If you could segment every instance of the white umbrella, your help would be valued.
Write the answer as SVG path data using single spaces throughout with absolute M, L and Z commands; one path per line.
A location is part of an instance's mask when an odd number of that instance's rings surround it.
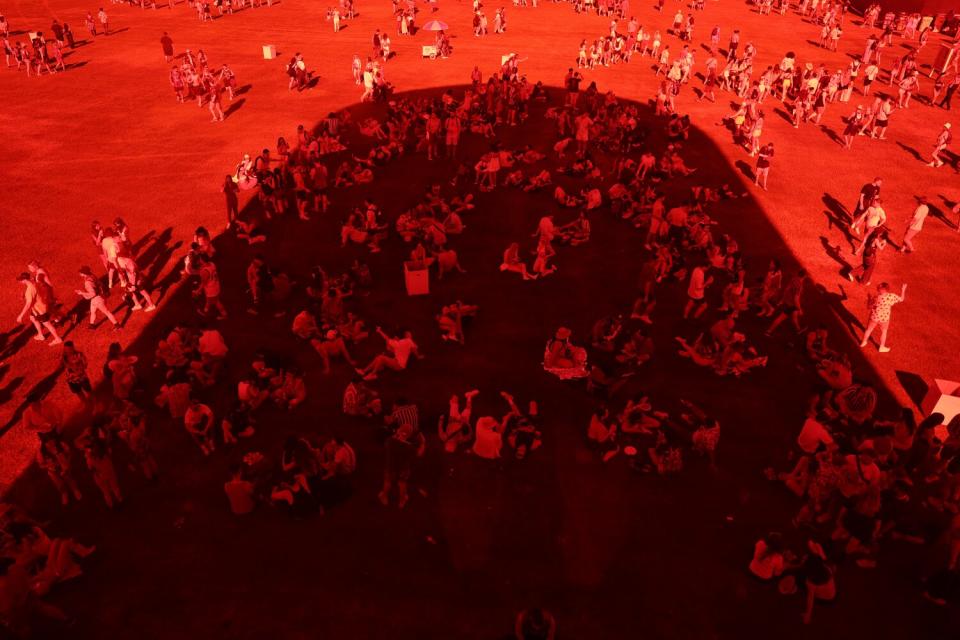
M 427 31 L 444 31 L 449 29 L 449 26 L 445 23 L 441 21 L 437 20 L 432 20 L 425 23 L 421 28 L 422 30 Z

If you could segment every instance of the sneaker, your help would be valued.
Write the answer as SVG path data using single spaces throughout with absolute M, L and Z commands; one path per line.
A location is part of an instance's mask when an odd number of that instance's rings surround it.
M 885 353 L 889 352 L 892 348 L 885 346 L 880 346 L 877 350 L 881 353 Z
M 156 308 L 156 306 L 154 305 L 150 305 L 143 310 L 146 312 L 151 312 L 155 310 Z
M 865 348 L 867 345 L 867 341 L 862 341 L 859 346 L 862 348 Z
M 33 339 L 37 341 L 45 341 L 46 338 L 42 335 L 38 335 L 35 335 Z

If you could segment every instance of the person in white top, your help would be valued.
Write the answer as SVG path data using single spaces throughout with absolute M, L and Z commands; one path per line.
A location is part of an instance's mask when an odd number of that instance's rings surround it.
M 929 213 L 929 207 L 925 196 L 918 197 L 918 205 L 908 223 L 902 242 L 900 252 L 914 252 L 914 247 L 912 241 L 921 231 L 925 220 Z
M 863 236 L 859 246 L 854 250 L 854 255 L 859 255 L 865 247 L 867 240 L 871 235 L 871 231 L 885 223 L 887 219 L 886 213 L 882 207 L 880 198 L 875 198 L 873 202 L 861 216 L 851 225 L 851 229 L 858 233 L 862 232 Z
M 748 568 L 753 575 L 762 580 L 768 581 L 778 577 L 783 573 L 786 565 L 785 559 L 782 549 L 782 542 L 780 536 L 775 533 L 771 533 L 755 543 L 754 553 Z
M 713 283 L 713 276 L 706 276 L 706 267 L 703 265 L 698 265 L 692 269 L 687 292 L 688 296 L 688 301 L 683 313 L 683 318 L 688 319 L 693 311 L 693 318 L 699 318 L 705 310 L 707 305 L 704 299 L 706 287 Z
M 411 331 L 404 330 L 402 338 L 391 338 L 378 326 L 375 331 L 386 341 L 387 351 L 375 357 L 366 367 L 356 369 L 357 373 L 363 376 L 365 380 L 375 380 L 380 372 L 386 368 L 396 371 L 405 370 L 411 356 L 419 358 L 424 357 L 419 353 L 417 344 L 413 341 Z
M 808 454 L 813 454 L 819 451 L 823 447 L 829 447 L 834 441 L 830 432 L 826 426 L 814 418 L 807 418 L 798 437 L 797 442 L 801 449 Z

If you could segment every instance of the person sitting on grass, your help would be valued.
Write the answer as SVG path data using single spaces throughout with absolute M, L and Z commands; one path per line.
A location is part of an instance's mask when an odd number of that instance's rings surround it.
M 457 301 L 456 303 L 442 307 L 441 314 L 437 316 L 438 325 L 440 329 L 442 339 L 446 341 L 456 342 L 460 344 L 464 344 L 464 318 L 471 318 L 475 316 L 479 308 L 477 305 L 465 305 L 461 301 Z
M 558 376 L 561 380 L 583 378 L 589 374 L 586 367 L 587 361 L 587 353 L 585 349 L 575 346 L 570 342 L 571 330 L 565 327 L 560 327 L 553 338 L 547 344 L 544 360 L 544 369 L 550 373 Z
M 514 242 L 510 244 L 504 253 L 503 257 L 503 261 L 500 267 L 500 271 L 509 271 L 521 274 L 524 280 L 533 280 L 539 277 L 535 274 L 530 274 L 527 269 L 526 264 L 519 258 L 519 243 Z
M 330 359 L 341 355 L 345 362 L 354 368 L 356 364 L 350 355 L 343 337 L 334 329 L 330 329 L 324 335 L 323 339 L 315 338 L 311 340 L 311 344 L 323 361 L 323 374 L 330 374 Z
M 370 418 L 380 415 L 382 411 L 382 402 L 378 394 L 367 385 L 361 376 L 356 375 L 344 390 L 342 401 L 344 415 Z
M 466 401 L 465 406 L 461 409 L 458 395 L 454 395 L 450 397 L 448 414 L 445 416 L 441 415 L 438 422 L 438 435 L 444 446 L 444 450 L 450 453 L 455 452 L 459 447 L 472 441 L 474 436 L 471 425 L 472 405 L 473 399 L 480 391 L 472 389 L 464 394 Z
M 590 240 L 591 232 L 590 224 L 585 211 L 581 211 L 575 220 L 558 228 L 560 242 L 568 244 L 571 246 L 578 246 L 586 243 Z
M 408 330 L 402 330 L 402 337 L 393 338 L 388 335 L 378 326 L 375 331 L 385 340 L 387 350 L 373 359 L 366 367 L 356 369 L 357 373 L 368 381 L 377 379 L 379 373 L 385 369 L 400 371 L 405 370 L 411 357 L 423 358 L 418 349 L 417 345 L 412 338 L 412 333 Z

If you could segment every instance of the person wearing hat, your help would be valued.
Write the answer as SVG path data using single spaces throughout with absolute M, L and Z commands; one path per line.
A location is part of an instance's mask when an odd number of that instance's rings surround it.
M 944 124 L 942 129 L 938 135 L 932 154 L 931 153 L 932 161 L 927 165 L 935 168 L 943 165 L 944 163 L 940 156 L 941 152 L 945 151 L 952 140 L 951 123 L 948 122 Z

